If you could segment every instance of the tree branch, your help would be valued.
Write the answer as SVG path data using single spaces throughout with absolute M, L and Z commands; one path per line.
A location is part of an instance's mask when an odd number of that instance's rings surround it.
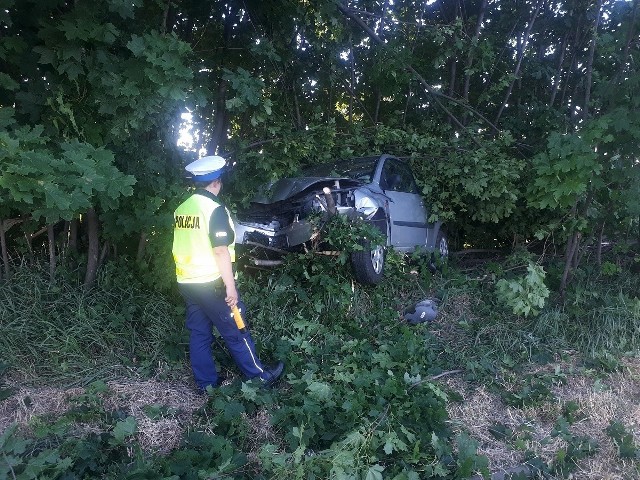
M 496 123 L 499 121 L 504 109 L 508 103 L 510 97 L 517 78 L 519 76 L 522 63 L 529 40 L 533 26 L 544 0 L 540 0 L 537 4 L 534 12 L 533 12 L 522 41 L 522 46 L 518 55 L 518 59 L 514 73 L 514 77 L 509 86 L 507 92 L 494 121 Z
M 459 127 L 464 130 L 465 128 L 459 120 L 453 115 L 451 111 L 444 106 L 440 100 L 442 98 L 462 107 L 469 111 L 483 120 L 491 127 L 494 132 L 499 132 L 498 127 L 473 108 L 464 102 L 447 95 L 440 92 L 431 85 L 409 64 L 404 64 L 404 68 L 416 76 L 427 92 L 432 95 L 439 107 L 443 109 L 449 118 Z M 358 26 L 364 30 L 367 35 L 378 44 L 386 48 L 387 46 L 383 40 L 361 19 L 351 10 L 341 3 L 337 2 L 337 8 L 348 18 L 354 21 Z M 481 144 L 474 137 L 474 141 L 479 145 Z

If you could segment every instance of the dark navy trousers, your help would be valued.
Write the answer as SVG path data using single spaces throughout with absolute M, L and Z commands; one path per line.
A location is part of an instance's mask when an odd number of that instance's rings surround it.
M 214 340 L 213 326 L 215 327 L 226 344 L 235 362 L 245 376 L 250 378 L 261 376 L 264 372 L 264 368 L 257 355 L 254 342 L 248 330 L 243 335 L 237 327 L 230 309 L 224 300 L 226 293 L 223 285 L 218 282 L 197 284 L 178 284 L 180 292 L 186 303 L 186 326 L 190 333 L 190 360 L 195 381 L 200 388 L 205 389 L 209 386 L 215 387 L 218 383 L 218 377 L 214 360 L 212 354 L 212 344 Z M 243 302 L 239 302 L 238 307 L 244 316 L 245 310 Z

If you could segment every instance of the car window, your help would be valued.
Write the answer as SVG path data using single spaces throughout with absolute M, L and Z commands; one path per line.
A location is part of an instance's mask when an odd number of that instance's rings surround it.
M 384 164 L 381 176 L 380 183 L 381 189 L 409 193 L 417 194 L 418 193 L 414 178 L 408 165 L 399 161 L 391 159 L 388 159 Z

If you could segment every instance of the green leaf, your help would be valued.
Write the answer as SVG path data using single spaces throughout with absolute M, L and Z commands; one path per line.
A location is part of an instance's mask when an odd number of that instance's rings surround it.
M 127 44 L 127 48 L 137 57 L 141 57 L 147 47 L 143 38 L 134 34 L 133 34 L 130 41 Z
M 384 443 L 384 447 L 382 448 L 387 455 L 391 455 L 393 452 L 393 442 L 391 439 L 387 439 Z
M 112 432 L 114 438 L 117 443 L 124 443 L 125 439 L 129 437 L 134 435 L 137 429 L 137 422 L 134 417 L 129 416 L 124 420 L 117 422 Z
M 54 51 L 46 47 L 36 46 L 33 51 L 40 54 L 40 59 L 39 57 L 38 63 L 43 64 L 53 64 L 56 58 Z
M 622 423 L 612 420 L 609 425 L 605 430 L 607 434 L 613 441 L 617 447 L 620 458 L 640 458 L 640 452 L 635 443 L 632 434 L 627 431 Z
M 257 397 L 257 393 L 260 387 L 257 385 L 251 385 L 247 382 L 243 382 L 242 385 L 241 389 L 243 397 L 251 401 L 255 401 Z
M 62 190 L 58 185 L 51 182 L 46 182 L 48 183 L 44 183 L 43 188 L 45 193 L 46 205 L 48 209 L 60 211 L 64 211 L 68 210 L 71 204 L 69 196 L 64 192 Z M 58 220 L 56 219 L 50 219 L 53 220 Z
M 135 8 L 142 4 L 142 0 L 108 0 L 107 4 L 108 4 L 109 11 L 116 13 L 123 19 L 133 19 L 134 17 Z
M 328 401 L 331 397 L 332 390 L 329 384 L 321 382 L 312 382 L 307 388 L 311 397 L 317 400 L 322 401 Z
M 381 465 L 377 464 L 370 466 L 366 474 L 365 479 L 366 480 L 383 480 L 382 472 L 383 472 L 385 468 Z
M 245 412 L 245 408 L 243 404 L 239 402 L 235 401 L 225 401 L 222 406 L 224 413 L 224 417 L 228 420 L 233 418 L 237 418 L 241 414 Z
M 10 76 L 5 73 L 0 72 L 0 88 L 3 88 L 7 90 L 14 91 L 18 90 L 19 88 L 19 84 L 13 80 Z

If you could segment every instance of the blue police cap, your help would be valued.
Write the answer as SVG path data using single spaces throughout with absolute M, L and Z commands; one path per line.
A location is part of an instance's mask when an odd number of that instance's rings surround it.
M 226 167 L 226 163 L 225 159 L 219 156 L 214 155 L 203 157 L 187 165 L 185 169 L 192 175 L 192 179 L 196 181 L 212 181 L 218 179 L 224 172 Z

